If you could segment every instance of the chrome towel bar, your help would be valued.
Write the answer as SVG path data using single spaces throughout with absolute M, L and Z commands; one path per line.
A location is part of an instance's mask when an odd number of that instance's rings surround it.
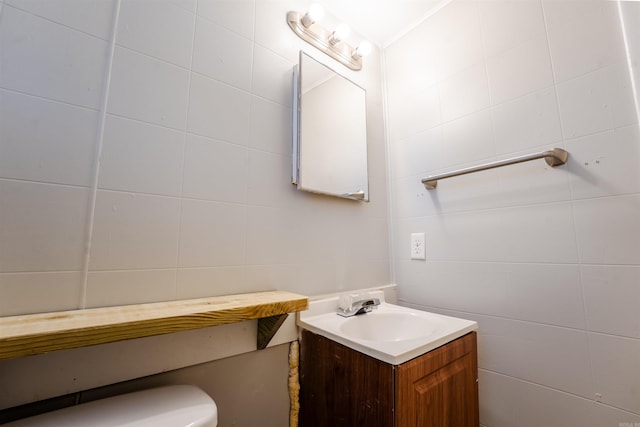
M 534 160 L 539 159 L 544 159 L 548 165 L 553 167 L 565 164 L 569 155 L 568 151 L 558 148 L 553 149 L 538 153 L 531 154 L 499 161 L 462 169 L 438 175 L 430 176 L 421 180 L 427 190 L 436 189 L 438 180 L 454 177 L 467 174 L 495 168 Z

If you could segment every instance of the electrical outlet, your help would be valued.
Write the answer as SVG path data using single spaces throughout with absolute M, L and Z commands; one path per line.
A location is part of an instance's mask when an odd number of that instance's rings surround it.
M 411 259 L 424 260 L 426 259 L 425 246 L 425 233 L 411 233 Z

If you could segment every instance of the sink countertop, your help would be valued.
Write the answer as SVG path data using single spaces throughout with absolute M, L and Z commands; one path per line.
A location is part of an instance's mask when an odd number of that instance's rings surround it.
M 297 324 L 301 327 L 382 361 L 394 365 L 398 365 L 426 353 L 477 329 L 477 323 L 473 321 L 417 310 L 384 302 L 384 293 L 380 291 L 367 293 L 370 298 L 380 298 L 381 304 L 370 313 L 345 318 L 337 314 L 339 296 L 309 302 L 308 311 L 298 313 Z

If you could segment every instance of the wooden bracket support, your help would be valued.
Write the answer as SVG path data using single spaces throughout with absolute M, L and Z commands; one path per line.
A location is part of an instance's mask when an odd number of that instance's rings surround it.
M 288 316 L 288 313 L 278 315 L 269 317 L 259 318 L 258 320 L 257 349 L 260 350 L 265 349 L 276 333 L 284 322 Z

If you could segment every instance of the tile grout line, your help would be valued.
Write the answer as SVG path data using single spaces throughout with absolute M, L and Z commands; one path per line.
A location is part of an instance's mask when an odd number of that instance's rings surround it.
M 590 336 L 588 324 L 587 307 L 585 292 L 584 278 L 582 264 L 582 256 L 578 236 L 578 232 L 576 222 L 576 211 L 574 193 L 574 186 L 569 176 L 567 176 L 569 191 L 569 200 L 571 212 L 571 218 L 575 248 L 576 252 L 579 278 L 580 282 L 580 293 L 584 323 L 583 327 L 586 334 L 586 339 L 591 388 L 593 395 L 591 400 L 598 402 L 597 384 L 593 361 L 593 349 Z M 551 44 L 547 19 L 544 2 L 540 0 L 540 6 L 542 10 L 542 15 L 549 56 L 554 84 L 554 89 L 557 111 L 558 111 L 560 128 L 563 148 L 566 148 L 566 131 L 561 109 L 558 91 L 558 85 L 559 85 L 551 49 Z
M 87 302 L 87 290 L 91 248 L 94 226 L 100 166 L 100 162 L 103 144 L 109 94 L 116 41 L 116 36 L 120 11 L 121 0 L 116 0 L 113 13 L 113 20 L 109 45 L 108 60 L 103 87 L 102 100 L 99 112 L 99 121 L 96 136 L 93 175 L 90 190 L 90 201 L 89 210 L 86 227 L 86 239 L 84 247 L 84 257 L 82 275 L 82 283 L 81 294 L 79 304 L 79 309 L 85 309 Z
M 498 145 L 495 114 L 494 97 L 492 94 L 492 86 L 489 69 L 489 57 L 487 53 L 486 31 L 479 3 L 475 3 L 477 10 L 477 19 L 479 24 L 480 36 L 480 41 L 482 49 L 482 57 L 487 85 L 487 89 L 489 101 L 489 105 L 488 107 L 491 120 L 492 152 L 494 156 L 498 156 Z M 497 176 L 499 186 L 502 186 L 502 176 L 499 172 Z
M 627 409 L 608 403 L 595 401 L 589 398 L 576 393 L 563 390 L 530 380 L 522 378 L 509 374 L 486 368 L 477 368 L 480 370 L 507 378 L 534 386 L 549 390 L 569 396 L 575 398 L 584 400 L 595 404 L 604 406 L 633 415 L 640 415 L 632 410 Z
M 198 21 L 198 0 L 195 0 L 195 10 L 193 14 L 193 30 L 191 42 L 191 49 L 189 63 L 189 69 L 187 87 L 187 104 L 184 119 L 183 144 L 182 157 L 182 165 L 178 211 L 178 219 L 176 241 L 176 254 L 174 272 L 175 270 L 174 283 L 174 299 L 178 298 L 178 271 L 180 264 L 180 253 L 182 229 L 183 205 L 185 200 L 184 195 L 184 187 L 187 147 L 187 141 L 189 133 L 189 113 L 191 101 L 191 93 L 193 70 L 193 64 Z
M 437 306 L 414 303 L 402 298 L 398 298 L 398 303 L 403 303 L 408 307 L 426 311 L 434 310 L 452 313 L 458 314 L 485 317 L 509 322 L 526 323 L 532 325 L 551 328 L 561 329 L 573 333 L 583 333 L 587 335 L 599 335 L 611 338 L 616 338 L 630 340 L 636 342 L 640 342 L 640 337 L 625 335 L 609 332 L 604 332 L 596 330 L 591 330 L 583 328 L 564 325 L 553 323 L 546 323 L 535 320 L 531 320 L 509 317 L 502 315 L 485 313 L 456 309 L 451 309 Z
M 249 104 L 248 131 L 247 143 L 252 144 L 251 128 L 252 124 L 256 98 L 263 99 L 271 102 L 275 102 L 266 98 L 258 97 L 254 92 L 255 78 L 254 78 L 256 70 L 255 65 L 256 46 L 257 6 L 256 0 L 252 0 L 252 9 L 251 56 L 250 67 L 249 90 L 250 99 Z M 250 203 L 249 194 L 250 196 L 251 180 L 248 179 L 245 186 L 244 191 L 242 207 L 243 218 L 241 240 L 242 238 L 242 257 L 244 266 L 248 265 L 249 257 L 249 236 L 247 230 L 249 223 L 249 212 L 253 207 Z M 261 152 L 257 148 L 251 147 L 246 147 L 245 164 L 245 173 L 248 178 L 250 176 L 250 171 L 252 152 Z M 283 104 L 275 103 L 281 106 Z M 291 157 L 293 154 L 290 150 Z M 291 108 L 293 111 L 293 104 Z
M 394 207 L 395 198 L 392 194 L 392 184 L 393 186 L 391 152 L 392 152 L 389 122 L 388 88 L 387 81 L 387 61 L 386 48 L 378 48 L 380 51 L 380 64 L 382 79 L 382 103 L 383 125 L 385 153 L 386 183 L 386 187 L 387 207 L 386 211 L 387 215 L 387 229 L 390 282 L 397 285 L 397 280 L 396 265 L 399 260 L 396 256 L 395 242 L 396 236 L 393 223 L 396 215 Z M 440 102 L 439 96 L 438 101 Z

